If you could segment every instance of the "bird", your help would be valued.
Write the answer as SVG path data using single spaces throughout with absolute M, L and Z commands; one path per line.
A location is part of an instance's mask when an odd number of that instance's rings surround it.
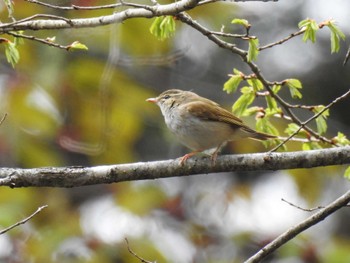
M 201 152 L 211 149 L 215 149 L 211 156 L 212 163 L 215 164 L 217 156 L 220 150 L 228 141 L 237 140 L 244 138 L 249 138 L 259 140 L 265 140 L 277 138 L 276 136 L 256 131 L 245 124 L 241 119 L 222 107 L 217 103 L 209 99 L 200 96 L 194 92 L 177 89 L 171 89 L 165 91 L 156 97 L 146 99 L 147 102 L 155 103 L 160 109 L 168 128 L 183 145 L 192 150 L 192 152 L 185 154 L 180 160 L 181 166 L 191 157 Z

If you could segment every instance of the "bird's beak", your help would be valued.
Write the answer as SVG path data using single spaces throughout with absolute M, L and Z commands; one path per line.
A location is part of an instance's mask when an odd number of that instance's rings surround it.
M 145 100 L 148 101 L 146 102 L 157 103 L 157 98 L 149 98 Z

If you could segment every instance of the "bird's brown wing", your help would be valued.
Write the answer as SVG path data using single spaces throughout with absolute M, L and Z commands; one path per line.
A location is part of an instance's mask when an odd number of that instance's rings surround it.
M 231 125 L 240 127 L 246 125 L 244 125 L 242 120 L 234 115 L 228 111 L 222 108 L 216 103 L 210 100 L 202 101 L 200 101 L 196 100 L 198 101 L 186 103 L 184 106 L 188 112 L 192 114 L 194 116 L 199 118 L 203 120 L 212 121 L 219 121 L 227 123 Z
M 246 132 L 248 137 L 259 140 L 264 140 L 269 139 L 276 138 L 276 136 L 256 131 L 245 124 L 244 124 L 242 120 L 234 115 L 230 112 L 222 108 L 216 103 L 210 100 L 205 99 L 205 100 L 198 101 L 186 103 L 183 107 L 185 107 L 188 112 L 197 117 L 203 120 L 212 121 L 220 121 L 228 124 L 232 126 L 232 128 L 238 128 Z M 208 108 L 208 102 L 212 106 Z

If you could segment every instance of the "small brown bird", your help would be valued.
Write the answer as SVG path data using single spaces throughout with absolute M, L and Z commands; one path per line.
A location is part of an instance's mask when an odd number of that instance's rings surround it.
M 165 120 L 167 126 L 180 142 L 194 151 L 185 155 L 181 158 L 180 163 L 184 164 L 186 160 L 197 153 L 210 149 L 216 148 L 211 157 L 214 164 L 218 153 L 221 148 L 226 142 L 249 137 L 253 139 L 264 140 L 276 138 L 275 136 L 256 131 L 244 124 L 242 120 L 223 108 L 215 102 L 200 96 L 192 92 L 175 89 L 171 89 L 161 93 L 158 97 L 146 99 L 149 102 L 156 103 L 160 108 Z

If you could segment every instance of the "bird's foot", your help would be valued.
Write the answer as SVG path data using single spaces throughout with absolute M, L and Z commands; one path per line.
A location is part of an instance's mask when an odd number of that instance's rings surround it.
M 211 162 L 212 166 L 215 166 L 217 157 L 218 155 L 218 151 L 215 151 L 211 156 Z
M 216 149 L 211 156 L 211 162 L 212 166 L 215 166 L 218 155 L 223 145 L 224 144 L 220 144 Z
M 181 156 L 180 163 L 182 166 L 183 166 L 189 158 L 195 155 L 201 151 L 196 151 L 186 154 L 182 157 Z
M 183 166 L 186 162 L 188 159 L 197 154 L 203 152 L 201 151 L 193 151 L 193 152 L 186 154 L 182 157 L 181 156 L 180 163 Z M 212 166 L 214 166 L 216 163 L 216 161 L 219 151 L 217 150 L 212 154 L 210 156 Z

